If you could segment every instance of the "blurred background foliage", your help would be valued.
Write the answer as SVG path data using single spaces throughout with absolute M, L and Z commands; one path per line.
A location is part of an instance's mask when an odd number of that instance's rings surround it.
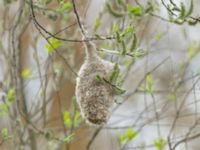
M 76 0 L 0 0 L 0 7 L 0 102 L 0 150 L 115 150 L 127 149 L 134 150 L 200 150 L 200 129 L 199 77 L 200 49 L 200 16 L 199 12 L 200 6 L 200 1 L 195 0 Z M 96 45 L 99 56 L 116 64 L 115 69 L 109 81 L 115 88 L 115 104 L 112 109 L 112 114 L 108 123 L 101 127 L 88 125 L 82 118 L 74 96 L 77 73 L 84 59 L 84 51 L 83 42 L 92 41 Z M 87 29 L 87 39 L 83 39 L 76 16 L 76 9 L 81 23 Z

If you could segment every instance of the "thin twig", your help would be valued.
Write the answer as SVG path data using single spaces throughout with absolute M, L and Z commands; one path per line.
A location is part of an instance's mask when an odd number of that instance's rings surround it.
M 99 127 L 98 130 L 97 128 L 90 140 L 87 145 L 87 148 L 85 149 L 90 150 L 90 148 L 92 144 L 101 130 L 102 128 L 103 127 Z

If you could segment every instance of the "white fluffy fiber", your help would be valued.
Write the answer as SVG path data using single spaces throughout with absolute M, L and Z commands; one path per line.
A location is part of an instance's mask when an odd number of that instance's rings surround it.
M 108 80 L 113 70 L 114 64 L 110 62 L 104 60 L 97 56 L 95 49 L 92 45 L 87 45 L 86 52 L 86 58 L 84 62 L 79 71 L 77 79 L 76 88 L 76 98 L 79 105 L 81 111 L 82 117 L 86 119 L 86 122 L 91 123 L 89 124 L 101 125 L 107 122 L 110 116 L 110 108 L 112 105 L 114 101 L 113 95 L 112 88 L 108 83 L 103 82 L 99 82 L 97 79 L 97 75 Z

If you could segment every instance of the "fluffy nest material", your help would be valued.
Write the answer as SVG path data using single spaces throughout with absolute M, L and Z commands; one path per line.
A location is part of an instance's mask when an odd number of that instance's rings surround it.
M 110 116 L 110 109 L 114 101 L 112 88 L 109 84 L 105 82 L 101 82 L 97 80 L 97 75 L 105 79 L 109 79 L 110 76 L 113 70 L 114 64 L 110 62 L 104 60 L 97 56 L 94 56 L 94 57 L 86 59 L 79 72 L 78 75 L 76 86 L 76 96 L 81 112 L 82 117 L 85 118 L 86 122 L 90 124 L 97 125 L 101 125 L 105 124 L 108 120 Z

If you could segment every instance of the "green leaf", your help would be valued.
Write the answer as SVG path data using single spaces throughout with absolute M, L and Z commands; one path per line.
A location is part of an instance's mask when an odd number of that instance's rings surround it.
M 125 66 L 129 66 L 133 64 L 133 60 L 131 59 L 125 59 L 123 65 Z
M 99 19 L 98 17 L 95 21 L 94 31 L 95 29 L 95 31 L 100 27 L 101 23 L 100 17 Z
M 138 134 L 138 132 L 131 128 L 127 129 L 125 134 L 120 133 L 122 132 L 118 133 L 118 141 L 120 145 L 125 145 L 123 144 L 127 143 L 135 138 Z
M 125 32 L 126 34 L 131 33 L 135 30 L 134 29 L 132 26 L 128 26 L 125 30 Z
M 76 110 L 74 121 L 74 125 L 77 126 L 81 123 L 81 117 L 79 112 L 77 111 Z
M 129 34 L 129 33 L 133 33 L 134 31 L 134 27 L 132 26 L 128 26 L 124 31 L 124 33 L 122 33 L 122 36 L 125 36 Z
M 193 0 L 190 0 L 191 4 L 190 2 L 190 7 L 188 13 L 187 11 L 186 17 L 190 16 L 192 14 L 193 10 Z
M 21 76 L 25 79 L 29 78 L 32 74 L 32 70 L 30 68 L 26 68 L 22 70 Z
M 124 56 L 126 55 L 126 45 L 124 40 L 122 40 L 121 43 L 121 48 L 122 46 L 120 54 Z
M 115 84 L 119 75 L 120 71 L 119 72 L 119 67 L 117 63 L 115 63 L 113 71 L 110 77 L 109 82 L 112 82 L 110 83 Z
M 158 149 L 156 150 L 164 150 L 165 147 L 167 143 L 165 139 L 161 138 L 159 139 L 157 139 L 153 141 L 154 146 Z
M 128 12 L 133 15 L 138 16 L 140 16 L 142 13 L 142 7 L 139 6 L 133 7 L 130 5 L 128 5 L 127 8 Z
M 159 41 L 161 39 L 162 35 L 162 33 L 161 32 L 157 32 L 156 36 L 156 40 Z
M 60 47 L 61 43 L 58 39 L 52 38 L 48 41 L 50 42 L 46 44 L 45 47 L 47 49 L 48 53 L 52 53 L 54 50 L 55 49 L 59 47 Z
M 185 17 L 186 10 L 185 6 L 183 2 L 181 2 L 181 12 L 179 16 L 180 19 L 184 19 Z
M 133 54 L 135 58 L 136 59 L 145 55 L 146 53 L 144 50 L 140 49 L 136 49 Z
M 192 46 L 191 45 L 188 49 L 188 53 L 189 59 L 192 59 L 195 53 L 194 54 L 194 50 Z
M 68 143 L 72 141 L 74 137 L 74 134 L 72 134 L 63 138 L 63 142 Z
M 72 122 L 69 112 L 65 111 L 67 112 L 64 112 L 64 117 L 63 115 L 64 119 L 64 124 L 69 128 L 73 127 L 72 126 Z
M 8 115 L 9 109 L 8 105 L 4 103 L 0 104 L 0 114 L 1 116 Z
M 120 31 L 119 25 L 115 24 L 112 26 L 112 32 L 114 32 L 115 33 Z
M 175 19 L 174 22 L 175 23 L 181 25 L 184 23 L 184 19 L 183 19 L 177 18 L 179 19 Z
M 73 8 L 73 6 L 71 2 L 65 2 L 61 1 L 60 4 L 60 6 L 59 11 L 64 12 L 68 11 Z
M 1 131 L 1 136 L 3 140 L 6 140 L 8 137 L 8 129 L 6 128 L 2 128 Z
M 100 80 L 103 81 L 108 84 L 111 85 L 113 92 L 114 95 L 121 95 L 121 94 L 124 94 L 127 91 L 120 88 L 119 86 L 118 86 L 120 83 L 117 83 L 116 85 L 111 83 L 112 83 L 104 78 L 102 78 L 100 77 Z M 120 74 L 117 76 L 120 77 Z M 118 74 L 118 73 L 117 73 Z M 97 75 L 98 76 L 98 75 Z M 99 77 L 98 77 L 99 78 Z
M 150 93 L 154 92 L 153 91 L 153 81 L 152 74 L 151 76 L 150 74 L 146 76 L 146 90 Z
M 13 102 L 14 100 L 16 95 L 15 90 L 14 88 L 10 88 L 8 91 L 7 95 L 7 99 L 9 102 Z
M 74 115 L 75 116 L 70 115 L 70 113 L 66 111 L 65 110 L 63 117 L 64 123 L 69 129 L 72 128 L 72 124 L 75 128 L 76 127 L 81 123 L 81 117 L 79 112 L 77 110 Z
M 100 45 L 100 49 L 110 49 L 109 45 L 107 43 L 103 43 Z
M 168 100 L 172 101 L 176 101 L 177 97 L 176 98 L 176 93 L 171 93 L 173 94 L 168 95 L 167 99 L 168 97 Z
M 101 82 L 102 80 L 103 79 L 99 76 L 101 75 L 96 75 L 96 78 L 97 82 Z
M 120 145 L 124 145 L 123 144 L 126 140 L 126 136 L 125 136 L 120 133 L 118 133 L 118 141 Z
M 137 38 L 135 34 L 134 35 L 134 39 L 133 37 L 132 43 L 130 48 L 130 52 L 132 52 L 136 49 L 137 45 Z
M 121 43 L 121 37 L 119 33 L 120 32 L 116 32 L 116 34 L 117 42 Z
M 115 84 L 120 87 L 122 86 L 124 78 L 123 80 L 123 78 L 121 73 L 119 73 Z
M 72 3 L 71 2 L 68 2 L 64 3 L 63 7 L 67 10 L 74 8 L 73 7 Z
M 200 52 L 200 48 L 199 44 L 195 41 L 194 41 L 189 45 L 188 50 L 188 56 L 190 60 L 194 57 Z
M 128 140 L 130 140 L 134 139 L 137 135 L 138 134 L 137 131 L 136 131 L 131 128 L 129 128 L 126 132 L 126 138 L 127 136 Z

